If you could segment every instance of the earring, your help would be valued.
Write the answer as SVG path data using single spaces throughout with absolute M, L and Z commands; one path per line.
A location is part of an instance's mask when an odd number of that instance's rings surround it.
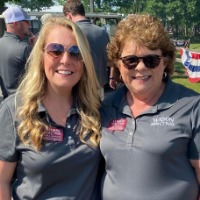
M 163 78 L 164 80 L 167 76 L 167 73 L 165 71 L 163 74 Z

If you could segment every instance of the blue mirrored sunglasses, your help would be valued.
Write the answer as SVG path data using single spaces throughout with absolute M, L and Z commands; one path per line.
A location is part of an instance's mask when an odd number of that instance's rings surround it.
M 70 47 L 67 50 L 62 44 L 54 43 L 50 43 L 49 45 L 48 43 L 44 49 L 45 51 L 46 52 L 51 56 L 54 58 L 58 58 L 63 56 L 64 52 L 67 52 L 70 58 L 74 60 L 82 60 L 82 57 L 79 49 L 78 46 L 74 45 Z

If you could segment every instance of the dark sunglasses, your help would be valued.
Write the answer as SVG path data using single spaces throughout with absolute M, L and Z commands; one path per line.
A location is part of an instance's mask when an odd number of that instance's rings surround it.
M 82 57 L 80 52 L 78 46 L 74 45 L 70 47 L 67 50 L 63 45 L 56 43 L 50 43 L 49 45 L 48 43 L 44 49 L 48 54 L 54 58 L 57 58 L 62 57 L 65 52 L 66 51 L 71 59 L 76 60 L 82 60 Z
M 143 62 L 147 68 L 153 69 L 157 67 L 160 63 L 160 58 L 161 60 L 162 56 L 158 55 L 151 54 L 153 55 L 149 55 L 142 57 L 138 57 L 134 55 L 124 56 L 126 57 L 120 57 L 120 58 L 122 61 L 124 65 L 127 69 L 132 69 L 136 68 L 136 67 L 142 58 Z

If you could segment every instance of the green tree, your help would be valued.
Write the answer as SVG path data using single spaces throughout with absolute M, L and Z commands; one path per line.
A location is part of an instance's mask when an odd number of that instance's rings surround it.
M 39 11 L 43 9 L 41 8 L 48 8 L 54 5 L 54 2 L 51 0 L 33 0 L 35 1 L 31 0 L 20 0 L 20 2 L 18 4 L 22 6 L 24 8 L 29 8 L 31 10 L 35 10 Z
M 134 1 L 132 0 L 128 0 L 124 1 L 122 0 L 115 0 L 109 1 L 111 0 L 103 0 L 102 3 L 102 9 L 107 11 L 107 12 L 111 11 L 111 12 L 115 11 L 113 12 L 133 13 L 134 5 Z
M 151 14 L 158 17 L 162 20 L 165 21 L 166 17 L 165 6 L 165 2 L 167 1 L 163 0 L 148 0 L 146 4 L 146 6 L 144 10 L 144 12 Z
M 166 27 L 166 28 L 170 27 L 172 28 L 174 33 L 174 37 L 178 37 L 181 34 L 186 36 L 190 35 L 191 30 L 194 29 L 191 27 L 197 27 L 199 23 L 199 16 L 200 12 L 198 6 L 196 6 L 200 4 L 200 0 L 189 0 L 191 1 L 185 0 L 148 0 L 146 4 L 146 6 L 145 11 L 158 17 L 162 20 Z
M 53 6 L 51 5 L 55 5 L 54 4 L 53 0 L 33 0 L 35 1 L 31 0 L 11 0 L 13 1 L 7 0 L 1 0 L 0 3 L 0 9 L 2 10 L 5 5 L 6 2 L 9 2 L 14 4 L 19 5 L 24 8 L 28 8 L 32 10 L 35 10 L 39 11 L 43 8 Z
M 186 26 L 185 33 L 187 36 L 189 33 L 189 36 L 192 35 L 198 34 L 197 33 L 198 28 L 200 24 L 199 18 L 200 14 L 199 4 L 200 6 L 200 0 L 190 0 L 190 1 L 186 3 L 187 7 L 186 9 L 187 13 L 187 14 L 185 22 Z M 188 29 L 190 30 L 187 30 Z
M 0 15 L 4 10 L 5 4 L 5 0 L 0 0 Z

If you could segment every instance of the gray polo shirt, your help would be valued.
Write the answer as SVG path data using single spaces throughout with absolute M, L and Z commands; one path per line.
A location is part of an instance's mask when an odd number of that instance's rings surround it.
M 109 36 L 105 29 L 96 25 L 92 23 L 87 19 L 83 20 L 81 20 L 76 22 L 77 24 L 86 36 L 88 40 L 90 47 L 93 60 L 96 73 L 97 77 L 101 87 L 105 86 L 108 82 L 107 65 L 108 67 L 107 58 L 107 53 L 106 48 L 109 41 Z
M 129 106 L 125 97 L 127 90 L 125 86 L 117 90 L 116 93 L 104 101 L 101 111 L 102 123 L 102 136 L 100 144 L 100 148 L 106 163 L 106 171 L 102 183 L 102 196 L 103 200 L 196 200 L 199 192 L 199 186 L 194 171 L 188 159 L 200 159 L 200 145 L 200 96 L 193 91 L 172 82 L 168 79 L 165 91 L 156 104 L 135 118 L 132 115 Z
M 28 43 L 20 39 L 20 37 L 15 34 L 7 32 L 6 31 L 1 39 L 0 37 L 0 84 L 3 95 L 5 97 L 16 92 L 16 87 L 17 89 L 20 80 L 25 71 L 25 65 L 32 48 Z
M 1 105 L 0 110 L 0 160 L 4 160 L 10 162 L 17 162 L 16 173 L 16 180 L 13 185 L 13 196 L 14 200 L 30 199 L 33 200 L 45 200 L 49 199 L 54 200 L 97 200 L 100 196 L 98 192 L 98 188 L 97 175 L 100 158 L 100 153 L 99 148 L 91 147 L 80 142 L 76 129 L 79 122 L 79 116 L 76 107 L 72 107 L 67 119 L 66 127 L 59 126 L 53 122 L 44 107 L 40 104 L 38 111 L 40 116 L 50 124 L 53 129 L 58 135 L 50 133 L 44 136 L 42 149 L 37 152 L 32 148 L 21 143 L 18 137 L 16 127 L 19 122 L 15 117 L 14 95 L 10 95 Z M 59 134 L 63 132 L 63 138 L 62 140 Z

